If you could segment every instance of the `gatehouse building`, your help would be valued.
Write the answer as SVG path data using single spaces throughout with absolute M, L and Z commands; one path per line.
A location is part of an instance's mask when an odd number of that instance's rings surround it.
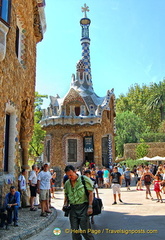
M 99 97 L 94 90 L 91 71 L 90 56 L 90 43 L 89 30 L 91 21 L 87 16 L 88 6 L 85 4 L 81 11 L 84 13 L 84 17 L 80 20 L 81 32 L 81 40 L 82 54 L 81 58 L 76 65 L 76 73 L 72 75 L 70 87 L 64 98 L 60 98 L 58 94 L 55 96 L 50 96 L 50 104 L 48 108 L 42 110 L 43 113 L 41 123 L 42 127 L 46 132 L 44 151 L 44 162 L 50 162 L 51 167 L 54 167 L 63 170 L 66 164 L 71 164 L 77 167 L 81 167 L 86 160 L 93 162 L 98 166 L 107 166 L 108 168 L 109 163 L 115 159 L 115 145 L 114 141 L 115 131 L 115 97 L 113 89 L 107 91 L 106 95 L 103 97 Z M 104 79 L 99 79 L 100 84 L 104 83 Z

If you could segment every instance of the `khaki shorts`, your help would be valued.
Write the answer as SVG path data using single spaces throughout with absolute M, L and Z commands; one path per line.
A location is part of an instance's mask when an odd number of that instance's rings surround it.
M 121 188 L 120 184 L 112 184 L 112 186 L 113 194 L 117 194 L 116 193 L 120 194 L 120 186 Z
M 40 189 L 39 199 L 42 201 L 45 200 L 49 200 L 49 189 L 44 190 L 46 189 Z

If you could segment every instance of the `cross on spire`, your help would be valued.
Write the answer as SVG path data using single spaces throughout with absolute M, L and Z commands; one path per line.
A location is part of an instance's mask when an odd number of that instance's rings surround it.
M 85 3 L 83 8 L 82 6 L 82 12 L 84 12 L 84 17 L 87 18 L 87 16 L 86 12 L 89 12 L 89 8 Z

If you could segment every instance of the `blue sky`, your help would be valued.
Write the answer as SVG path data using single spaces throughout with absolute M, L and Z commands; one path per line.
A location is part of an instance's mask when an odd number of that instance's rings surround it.
M 101 97 L 106 95 L 107 90 L 114 88 L 114 92 L 117 98 L 121 94 L 126 94 L 130 86 L 136 83 L 149 85 L 152 82 L 157 82 L 162 81 L 165 76 L 165 0 L 88 0 L 84 1 L 80 0 L 46 0 L 45 14 L 46 14 L 47 29 L 42 42 L 38 43 L 37 50 L 36 90 L 41 94 L 45 94 L 54 96 L 58 93 L 60 97 L 64 97 L 70 87 L 71 75 L 76 72 L 76 64 L 81 57 L 81 46 L 80 42 L 81 36 L 81 28 L 79 22 L 83 15 L 81 8 L 85 2 L 91 11 L 86 15 L 91 19 L 90 32 L 90 36 L 91 42 L 90 46 L 91 66 L 92 79 L 95 92 Z M 49 107 L 49 99 L 44 101 L 43 108 Z

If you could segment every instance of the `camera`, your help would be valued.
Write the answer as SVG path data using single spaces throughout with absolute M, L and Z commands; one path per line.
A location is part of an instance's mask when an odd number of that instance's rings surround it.
M 64 211 L 64 216 L 67 217 L 68 217 L 69 213 L 71 209 L 71 207 L 69 206 L 64 206 L 62 210 Z

